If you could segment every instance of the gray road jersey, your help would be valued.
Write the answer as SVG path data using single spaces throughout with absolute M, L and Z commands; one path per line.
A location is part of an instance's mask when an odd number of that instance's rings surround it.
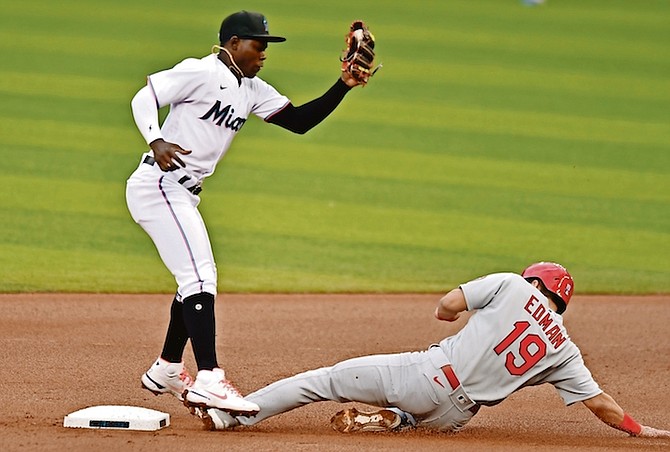
M 584 363 L 579 349 L 571 340 L 563 325 L 561 316 L 549 309 L 546 297 L 519 275 L 511 273 L 497 273 L 471 281 L 460 286 L 464 294 L 469 311 L 475 311 L 464 328 L 456 335 L 443 340 L 440 345 L 453 367 L 468 395 L 475 401 L 493 403 L 503 400 L 515 391 L 525 386 L 547 383 L 553 384 L 567 405 L 590 398 L 602 392 Z

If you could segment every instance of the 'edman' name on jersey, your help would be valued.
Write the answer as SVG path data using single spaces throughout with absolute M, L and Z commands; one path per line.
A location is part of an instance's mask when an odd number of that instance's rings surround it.
M 524 307 L 524 310 L 529 313 L 534 320 L 536 320 L 541 329 L 544 331 L 551 345 L 557 350 L 566 340 L 566 336 L 562 326 L 553 320 L 549 310 L 545 305 L 539 303 L 539 299 L 535 295 L 531 295 Z

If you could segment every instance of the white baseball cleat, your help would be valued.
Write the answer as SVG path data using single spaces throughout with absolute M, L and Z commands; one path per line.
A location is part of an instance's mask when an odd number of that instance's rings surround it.
M 211 370 L 202 370 L 198 372 L 196 379 L 192 386 L 188 387 L 184 394 L 184 403 L 188 408 L 196 407 L 204 409 L 215 408 L 225 411 L 233 415 L 255 415 L 261 410 L 257 404 L 244 400 L 238 390 L 225 378 L 225 374 L 223 370 L 219 368 Z
M 236 418 L 224 411 L 213 408 L 208 409 L 195 407 L 197 408 L 190 407 L 190 413 L 198 417 L 199 417 L 203 424 L 205 430 L 212 431 L 229 429 L 240 425 Z
M 383 409 L 369 413 L 360 411 L 355 408 L 350 408 L 337 412 L 331 419 L 331 427 L 335 430 L 342 433 L 348 433 L 361 431 L 364 432 L 378 432 L 393 431 L 399 427 L 402 419 L 399 415 L 392 411 L 387 409 Z
M 182 393 L 193 384 L 193 379 L 187 371 L 183 362 L 179 363 L 171 363 L 159 357 L 156 361 L 146 373 L 142 375 L 141 380 L 142 387 L 157 395 L 169 393 L 183 401 Z

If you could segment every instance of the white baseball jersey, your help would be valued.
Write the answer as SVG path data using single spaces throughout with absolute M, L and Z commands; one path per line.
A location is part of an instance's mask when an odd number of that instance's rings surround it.
M 175 277 L 178 285 L 177 298 L 183 298 L 203 292 L 217 294 L 217 272 L 207 230 L 197 208 L 200 198 L 187 189 L 211 174 L 251 112 L 263 119 L 285 106 L 290 101 L 258 77 L 238 80 L 215 54 L 200 59 L 188 58 L 170 69 L 148 76 L 148 87 L 141 89 L 136 98 L 145 90 L 150 91 L 155 98 L 140 96 L 139 104 L 132 107 L 138 128 L 148 143 L 159 137 L 176 144 L 192 153 L 179 156 L 187 167 L 164 173 L 158 165 L 141 163 L 128 180 L 126 194 L 128 207 L 134 220 L 150 235 L 164 263 Z M 153 100 L 159 108 L 170 104 L 170 111 L 161 128 L 157 130 L 158 111 L 145 107 L 154 107 Z M 185 175 L 189 185 L 183 185 Z
M 549 309 L 547 298 L 521 276 L 513 273 L 496 273 L 461 285 L 469 311 L 476 310 L 464 328 L 456 335 L 443 340 L 440 345 L 450 361 L 467 394 L 474 400 L 481 403 L 497 403 L 524 386 L 552 383 L 567 405 L 594 397 L 602 392 L 584 363 L 580 351 L 567 334 L 560 315 Z
M 186 165 L 186 172 L 200 180 L 212 174 L 217 164 L 227 151 L 234 137 L 244 124 L 251 112 L 263 120 L 289 103 L 289 99 L 281 94 L 273 87 L 258 77 L 242 79 L 241 84 L 228 68 L 219 60 L 217 55 L 212 54 L 200 59 L 187 58 L 170 69 L 148 76 L 148 84 L 152 89 L 159 107 L 170 105 L 170 111 L 161 129 L 165 141 L 175 143 L 192 152 L 188 155 L 179 155 Z

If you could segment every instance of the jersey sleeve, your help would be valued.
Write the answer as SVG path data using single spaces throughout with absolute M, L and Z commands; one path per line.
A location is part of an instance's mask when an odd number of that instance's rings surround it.
M 254 81 L 254 90 L 255 100 L 251 112 L 264 120 L 269 116 L 285 107 L 290 101 L 287 97 L 279 93 L 274 87 L 263 80 L 257 77 L 253 79 Z
M 589 399 L 603 392 L 593 378 L 591 373 L 585 365 L 582 356 L 578 353 L 575 357 L 560 367 L 555 369 L 546 380 L 554 386 L 566 405 L 571 405 L 577 402 Z
M 189 101 L 198 88 L 206 84 L 211 75 L 210 71 L 204 70 L 201 60 L 192 58 L 188 58 L 177 64 L 173 68 L 158 72 L 148 76 L 148 84 L 152 88 L 159 107 L 163 107 L 167 105 Z
M 469 311 L 486 307 L 500 290 L 508 277 L 509 274 L 501 273 L 487 275 L 460 285 L 460 288 L 463 292 L 466 302 Z

